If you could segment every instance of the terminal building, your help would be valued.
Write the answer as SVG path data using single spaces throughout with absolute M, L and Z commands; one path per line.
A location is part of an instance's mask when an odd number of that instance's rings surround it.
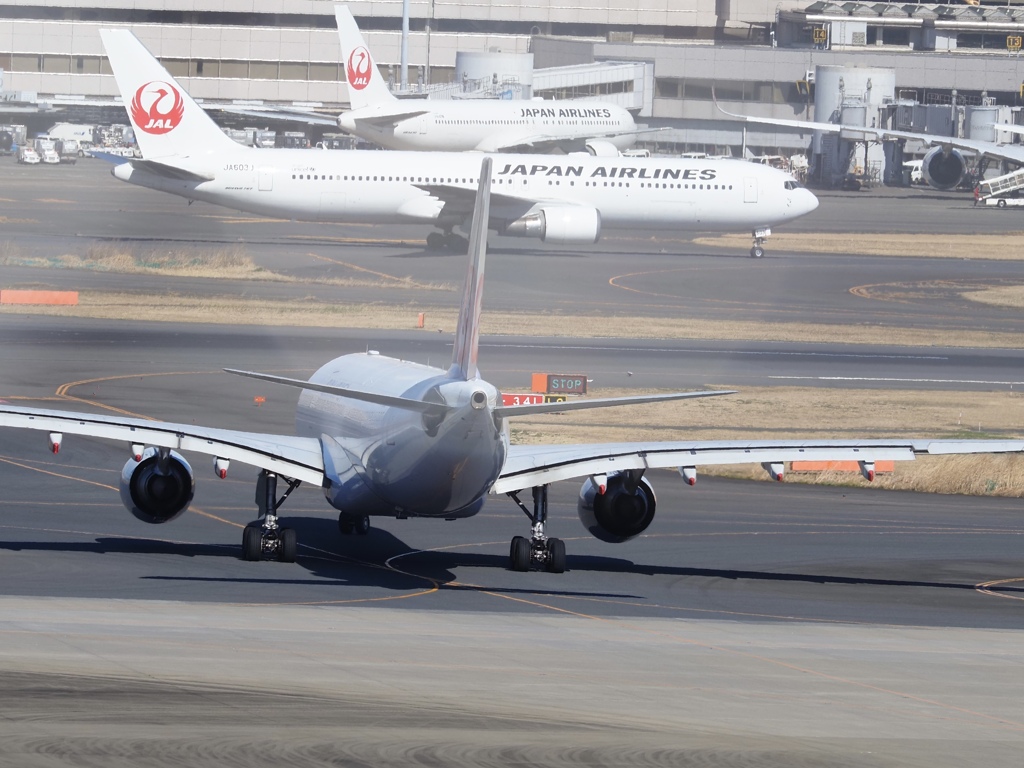
M 864 102 L 864 120 L 902 120 L 901 127 L 961 133 L 984 130 L 969 110 L 1002 108 L 998 118 L 1017 122 L 1024 84 L 1021 38 L 1024 34 L 1024 5 L 988 6 L 774 0 L 636 0 L 623 7 L 612 0 L 584 0 L 577 4 L 540 0 L 501 5 L 411 0 L 408 83 L 398 82 L 403 0 L 356 0 L 349 5 L 385 75 L 399 92 L 438 97 L 592 97 L 616 101 L 634 112 L 640 122 L 667 129 L 654 135 L 661 151 L 724 154 L 789 154 L 807 149 L 810 138 L 786 130 L 743 128 L 716 109 L 715 99 L 729 112 L 768 117 L 812 119 L 822 103 L 814 73 L 840 67 L 891 74 L 829 78 L 829 88 L 844 87 L 824 100 Z M 194 97 L 208 104 L 243 103 L 337 112 L 349 103 L 331 0 L 0 0 L 0 70 L 4 70 L 0 122 L 26 122 L 38 131 L 55 121 L 124 121 L 97 30 L 103 27 L 129 27 Z M 516 59 L 533 60 L 527 72 Z

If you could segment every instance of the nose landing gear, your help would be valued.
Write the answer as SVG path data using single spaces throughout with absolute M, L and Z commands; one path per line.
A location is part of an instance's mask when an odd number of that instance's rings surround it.
M 767 228 L 753 230 L 753 246 L 750 251 L 750 257 L 759 259 L 764 257 L 765 253 L 764 245 L 767 239 L 771 234 L 771 230 Z

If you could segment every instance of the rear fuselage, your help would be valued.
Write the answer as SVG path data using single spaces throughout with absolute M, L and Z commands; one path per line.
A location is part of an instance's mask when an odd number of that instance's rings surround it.
M 330 504 L 340 510 L 374 515 L 457 518 L 475 514 L 503 467 L 508 447 L 508 430 L 503 420 L 495 418 L 492 411 L 499 396 L 494 387 L 479 379 L 467 381 L 449 377 L 444 370 L 367 353 L 342 356 L 324 365 L 309 380 L 314 383 L 436 403 L 446 408 L 435 413 L 422 413 L 304 389 L 299 399 L 296 419 L 297 433 L 322 440 L 328 481 L 325 494 Z

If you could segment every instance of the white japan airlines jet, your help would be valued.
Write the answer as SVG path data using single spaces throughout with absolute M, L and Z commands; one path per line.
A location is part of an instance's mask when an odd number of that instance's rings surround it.
M 179 450 L 211 455 L 216 476 L 225 477 L 232 459 L 258 468 L 257 504 L 261 517 L 243 530 L 242 554 L 247 561 L 269 557 L 288 562 L 295 560 L 297 544 L 294 530 L 282 525 L 277 510 L 300 482 L 320 487 L 330 505 L 338 510 L 341 533 L 367 532 L 370 516 L 423 517 L 451 520 L 476 515 L 488 495 L 506 494 L 529 516 L 531 537 L 515 536 L 510 545 L 510 568 L 524 572 L 534 565 L 559 573 L 567 567 L 564 542 L 547 536 L 547 486 L 554 481 L 583 477 L 577 512 L 587 531 L 606 542 L 622 543 L 644 532 L 654 519 L 657 499 L 645 473 L 648 468 L 676 467 L 689 485 L 696 482 L 696 466 L 756 462 L 781 481 L 786 460 L 856 460 L 870 480 L 877 460 L 914 459 L 917 454 L 1023 452 L 1024 440 L 700 441 L 530 446 L 509 444 L 508 420 L 521 415 L 731 394 L 723 390 L 505 406 L 497 389 L 479 375 L 477 360 L 492 159 L 483 159 L 469 244 L 470 259 L 458 320 L 452 362 L 447 370 L 368 353 L 347 355 L 328 362 L 307 381 L 245 371 L 228 372 L 301 389 L 296 414 L 298 437 L 235 431 L 114 416 L 17 407 L 0 403 L 0 426 L 47 431 L 52 452 L 57 453 L 66 433 L 124 441 L 131 453 L 121 473 L 120 496 L 127 509 L 143 523 L 167 523 L 186 511 L 194 494 L 194 475 Z M 520 501 L 518 493 L 532 488 L 532 510 Z M 278 499 L 278 477 L 287 484 L 287 491 Z
M 632 146 L 639 131 L 629 111 L 612 103 L 593 101 L 533 100 L 453 100 L 399 99 L 392 95 L 371 54 L 349 9 L 343 5 L 335 5 L 336 17 L 352 110 L 339 115 L 338 125 L 344 131 L 394 150 L 475 151 L 487 152 L 530 151 L 546 152 L 556 149 L 567 151 L 586 150 L 595 155 L 618 156 L 619 150 Z
M 143 158 L 120 163 L 111 172 L 121 180 L 185 197 L 263 215 L 304 220 L 367 223 L 427 223 L 441 228 L 427 239 L 430 247 L 465 246 L 464 238 L 452 234 L 456 226 L 468 231 L 481 156 L 467 153 L 372 152 L 249 148 L 231 141 L 128 30 L 101 30 L 101 35 Z M 658 158 L 602 158 L 581 154 L 565 156 L 500 155 L 495 158 L 489 228 L 506 235 L 537 238 L 555 244 L 594 244 L 605 229 L 683 232 L 697 230 L 754 231 L 753 255 L 760 256 L 771 227 L 815 210 L 818 200 L 789 175 L 769 167 L 736 160 L 697 160 Z
M 955 189 L 964 178 L 967 166 L 962 151 L 1024 166 L 1024 146 L 1017 144 L 1000 144 L 992 142 L 880 128 L 859 126 L 836 123 L 755 117 L 736 114 L 725 110 L 715 102 L 718 109 L 728 116 L 744 122 L 794 128 L 804 131 L 817 131 L 836 134 L 855 141 L 862 141 L 869 138 L 880 141 L 889 140 L 914 140 L 934 148 L 926 153 L 922 161 L 922 174 L 926 182 L 934 188 L 942 190 Z M 1012 132 L 1019 132 L 1013 127 L 996 124 L 997 129 Z

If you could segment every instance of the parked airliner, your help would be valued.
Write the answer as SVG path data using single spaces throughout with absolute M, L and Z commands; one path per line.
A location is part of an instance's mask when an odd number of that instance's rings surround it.
M 654 520 L 657 503 L 646 469 L 675 467 L 691 486 L 699 465 L 760 462 L 773 478 L 783 480 L 785 460 L 858 460 L 865 477 L 873 480 L 875 461 L 912 459 L 918 454 L 1023 452 L 1024 440 L 705 441 L 556 445 L 511 445 L 507 420 L 521 415 L 725 395 L 726 390 L 504 406 L 498 389 L 481 377 L 477 362 L 493 159 L 482 159 L 469 240 L 470 259 L 459 312 L 452 361 L 447 369 L 398 360 L 371 352 L 345 355 L 325 364 L 307 381 L 248 371 L 227 372 L 301 389 L 296 413 L 297 437 L 219 429 L 122 417 L 0 405 L 0 426 L 45 431 L 52 451 L 57 454 L 66 433 L 123 441 L 131 453 L 121 472 L 120 495 L 125 506 L 139 521 L 164 524 L 186 512 L 196 484 L 190 463 L 178 451 L 212 455 L 215 476 L 225 478 L 232 460 L 258 467 L 256 502 L 260 517 L 245 527 L 241 546 L 244 560 L 296 560 L 296 533 L 282 522 L 277 512 L 293 490 L 304 482 L 321 489 L 330 505 L 339 510 L 340 533 L 368 532 L 371 516 L 418 517 L 452 520 L 476 515 L 489 495 L 506 494 L 529 518 L 531 535 L 512 538 L 508 565 L 519 572 L 538 567 L 561 573 L 567 565 L 564 541 L 547 535 L 549 483 L 584 477 L 576 511 L 590 534 L 609 543 L 622 543 L 644 532 Z M 529 507 L 518 495 L 530 488 Z M 279 478 L 288 488 L 278 497 Z
M 526 151 L 548 152 L 552 150 L 575 151 L 586 150 L 595 155 L 617 156 L 620 150 L 632 146 L 639 131 L 631 114 L 614 103 L 585 100 L 504 100 L 482 99 L 456 100 L 398 99 L 390 91 L 349 9 L 341 4 L 334 6 L 352 110 L 339 115 L 338 125 L 344 131 L 394 150 L 474 151 L 487 152 Z
M 229 139 L 128 30 L 101 30 L 101 35 L 143 158 L 117 164 L 112 175 L 130 183 L 239 210 L 275 217 L 338 222 L 432 224 L 442 230 L 429 235 L 429 247 L 465 246 L 465 239 L 453 233 L 454 228 L 467 229 L 478 178 L 480 154 L 263 149 L 244 147 Z M 754 232 L 753 256 L 763 256 L 763 243 L 772 226 L 801 217 L 817 208 L 817 198 L 787 173 L 739 160 L 595 157 L 582 153 L 564 156 L 496 154 L 489 228 L 505 235 L 533 238 L 556 244 L 593 244 L 609 229 L 638 229 L 646 232 L 725 231 L 746 230 Z
M 956 189 L 964 178 L 967 167 L 963 152 L 1024 166 L 1024 146 L 1017 144 L 1002 144 L 981 140 L 912 132 L 875 127 L 867 127 L 838 123 L 756 117 L 737 114 L 727 111 L 715 102 L 719 110 L 730 117 L 750 123 L 792 128 L 802 131 L 830 133 L 860 141 L 867 139 L 878 141 L 893 140 L 914 140 L 932 148 L 923 157 L 921 167 L 922 178 L 932 187 L 941 190 Z M 995 124 L 995 128 L 1013 133 L 1019 132 L 1018 127 Z

